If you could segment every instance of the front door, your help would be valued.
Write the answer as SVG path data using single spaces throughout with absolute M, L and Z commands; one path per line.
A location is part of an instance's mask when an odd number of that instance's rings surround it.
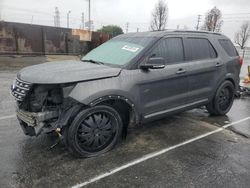
M 138 70 L 140 77 L 138 84 L 140 95 L 141 110 L 143 113 L 144 117 L 149 117 L 154 114 L 160 113 L 164 111 L 173 109 L 178 106 L 186 104 L 187 99 L 188 85 L 187 74 L 188 68 L 188 64 L 184 62 L 184 55 L 183 42 L 182 38 L 178 37 L 170 37 L 161 39 L 153 48 L 151 52 L 149 53 L 148 57 L 164 57 L 166 65 L 164 69 L 150 69 L 146 71 L 144 70 Z

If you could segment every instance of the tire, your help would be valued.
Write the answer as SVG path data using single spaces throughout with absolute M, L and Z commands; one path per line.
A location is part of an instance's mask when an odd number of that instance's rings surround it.
M 212 115 L 224 115 L 228 113 L 228 112 L 231 108 L 234 100 L 235 92 L 235 88 L 232 82 L 228 81 L 224 81 L 217 90 L 215 95 L 211 102 L 206 106 L 207 111 Z
M 106 152 L 112 149 L 117 143 L 121 137 L 122 129 L 123 126 L 121 118 L 118 112 L 111 107 L 103 105 L 101 106 L 97 106 L 90 108 L 85 109 L 80 112 L 74 119 L 68 130 L 67 134 L 67 138 L 68 148 L 75 156 L 80 157 L 92 157 L 97 156 Z

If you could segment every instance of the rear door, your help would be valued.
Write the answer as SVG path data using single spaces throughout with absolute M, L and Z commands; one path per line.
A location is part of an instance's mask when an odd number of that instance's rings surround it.
M 218 76 L 223 69 L 222 68 L 223 64 L 221 60 L 218 56 L 216 51 L 214 47 L 207 37 L 198 37 L 192 36 L 190 37 L 185 37 L 184 41 L 186 60 L 190 67 L 188 74 L 188 80 L 189 90 L 188 94 L 189 98 L 188 97 L 189 102 L 206 102 L 207 100 L 213 93 L 214 88 L 219 77 Z

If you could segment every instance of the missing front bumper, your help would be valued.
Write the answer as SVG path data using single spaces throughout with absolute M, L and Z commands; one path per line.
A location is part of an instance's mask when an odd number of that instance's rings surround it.
M 33 112 L 29 112 L 18 109 L 17 110 L 17 116 L 20 122 L 20 124 L 25 134 L 31 136 L 37 136 L 41 133 L 43 128 L 46 124 L 44 123 L 50 120 L 58 117 L 58 111 L 48 111 L 35 113 Z

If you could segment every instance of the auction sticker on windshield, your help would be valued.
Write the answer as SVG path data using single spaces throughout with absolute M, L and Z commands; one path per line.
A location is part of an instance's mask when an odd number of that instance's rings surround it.
M 137 47 L 133 47 L 126 45 L 121 48 L 124 50 L 128 50 L 126 51 L 134 52 L 134 53 L 138 51 L 140 49 Z

